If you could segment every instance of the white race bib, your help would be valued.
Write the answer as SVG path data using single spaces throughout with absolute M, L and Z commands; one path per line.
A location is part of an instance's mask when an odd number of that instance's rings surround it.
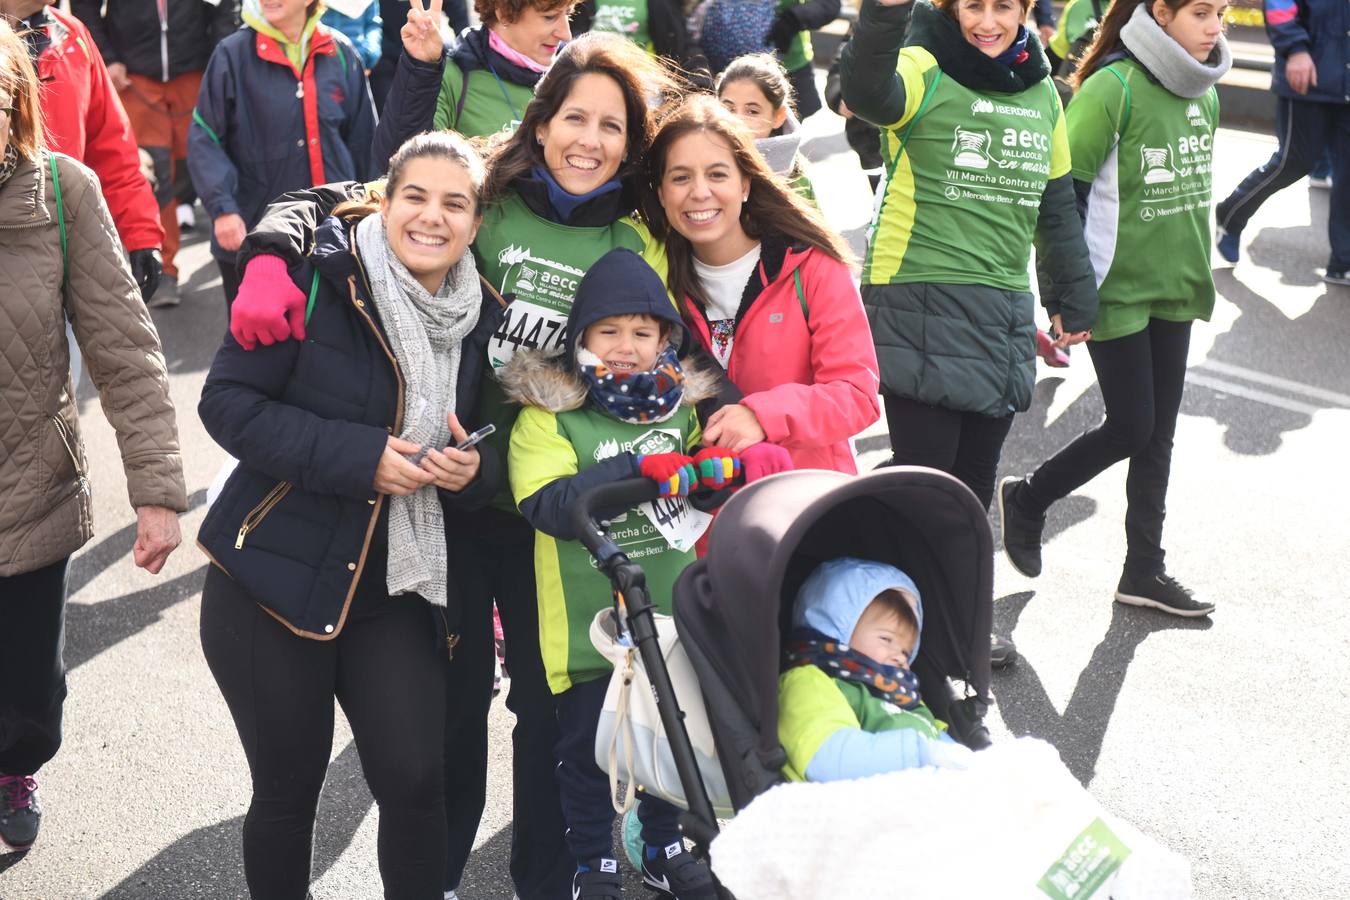
M 709 527 L 714 516 L 694 509 L 685 498 L 671 497 L 657 499 L 640 505 L 638 509 L 659 532 L 671 548 L 678 552 L 692 551 L 697 541 Z
M 489 359 L 494 369 L 503 368 L 517 349 L 542 349 L 548 352 L 560 352 L 565 345 L 567 314 L 521 299 L 516 299 L 505 310 L 502 323 L 489 341 L 488 348 Z

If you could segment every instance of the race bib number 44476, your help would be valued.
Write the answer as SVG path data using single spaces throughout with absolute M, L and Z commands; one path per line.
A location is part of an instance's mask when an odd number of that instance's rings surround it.
M 685 498 L 659 498 L 637 507 L 657 530 L 671 548 L 678 552 L 687 552 L 693 550 L 697 541 L 707 529 L 714 517 L 694 509 Z
M 507 307 L 501 324 L 490 340 L 488 348 L 491 365 L 496 369 L 504 367 L 517 349 L 542 349 L 548 352 L 561 351 L 565 345 L 567 314 L 521 299 L 517 299 Z

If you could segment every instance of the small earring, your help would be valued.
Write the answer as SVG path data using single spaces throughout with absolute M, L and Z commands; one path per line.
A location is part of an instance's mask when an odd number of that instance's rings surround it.
M 743 198 L 743 203 L 749 202 L 748 201 L 748 194 L 746 194 Z

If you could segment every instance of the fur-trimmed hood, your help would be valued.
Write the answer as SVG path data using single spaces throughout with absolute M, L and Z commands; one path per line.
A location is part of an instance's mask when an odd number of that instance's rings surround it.
M 549 354 L 541 350 L 523 350 L 515 353 L 497 376 L 508 398 L 514 402 L 540 408 L 553 413 L 567 412 L 581 408 L 587 400 L 588 388 L 569 355 Z M 680 360 L 685 379 L 681 406 L 691 406 L 717 395 L 721 374 L 691 355 Z

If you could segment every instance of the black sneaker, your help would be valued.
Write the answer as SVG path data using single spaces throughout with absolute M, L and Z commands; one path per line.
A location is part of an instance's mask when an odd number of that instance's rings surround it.
M 1183 586 L 1173 577 L 1165 573 L 1149 576 L 1135 576 L 1125 573 L 1121 578 L 1115 596 L 1117 602 L 1136 606 L 1153 608 L 1181 617 L 1199 617 L 1211 615 L 1216 605 L 1195 600 L 1191 590 Z
M 617 860 L 613 858 L 595 858 L 581 865 L 573 877 L 572 900 L 622 900 L 622 879 L 619 874 Z
M 678 840 L 656 851 L 655 858 L 649 858 L 649 853 L 645 852 L 642 868 L 643 881 L 648 886 L 677 900 L 716 900 L 716 893 L 711 872 L 706 863 L 698 859 L 685 850 L 682 840 Z
M 33 775 L 19 776 L 0 776 L 0 841 L 14 851 L 26 851 L 35 843 L 41 820 L 41 811 L 36 794 L 37 784 Z
M 1335 285 L 1350 286 L 1350 272 L 1345 269 L 1336 269 L 1328 268 L 1323 272 L 1322 279 L 1325 283 Z
M 991 634 L 991 648 L 990 657 L 991 667 L 997 669 L 1003 668 L 1015 661 L 1018 655 L 1016 647 L 1012 640 L 996 634 Z
M 1001 528 L 1005 554 L 1014 568 L 1026 577 L 1036 578 L 1042 571 L 1041 552 L 1042 535 L 1045 523 L 1045 516 L 1034 517 L 1026 514 L 1017 505 L 1018 492 L 1025 489 L 1025 478 L 1007 477 L 1000 483 L 998 496 Z

